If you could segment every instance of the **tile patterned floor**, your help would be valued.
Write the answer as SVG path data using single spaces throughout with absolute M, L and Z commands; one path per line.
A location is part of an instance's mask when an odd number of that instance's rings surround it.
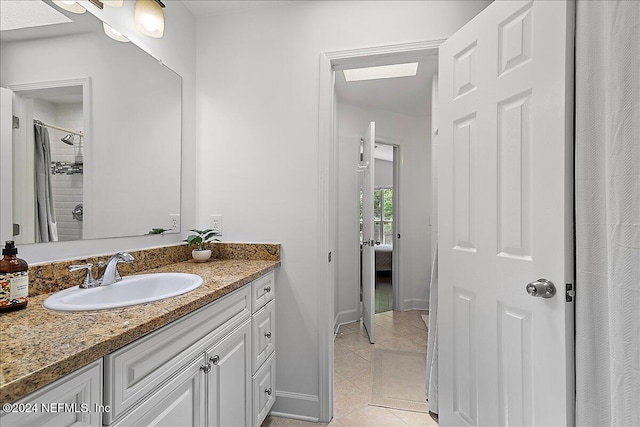
M 438 426 L 437 422 L 429 414 L 391 409 L 368 405 L 371 383 L 371 365 L 375 348 L 385 348 L 398 350 L 426 352 L 427 340 L 427 328 L 421 316 L 425 311 L 393 312 L 376 313 L 376 345 L 370 344 L 363 326 L 358 322 L 341 326 L 334 343 L 334 364 L 335 368 L 334 383 L 334 418 L 329 424 L 313 423 L 268 416 L 261 427 L 274 427 L 333 426 L 337 427 Z

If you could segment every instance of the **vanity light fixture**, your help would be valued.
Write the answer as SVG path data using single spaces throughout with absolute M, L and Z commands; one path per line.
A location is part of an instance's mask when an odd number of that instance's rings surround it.
M 70 12 L 78 14 L 82 14 L 86 12 L 86 9 L 75 1 L 61 0 L 52 0 L 53 3 L 59 7 Z
M 346 82 L 379 79 L 414 76 L 417 74 L 418 62 L 412 63 L 396 64 L 380 66 L 343 70 Z
M 104 22 L 103 23 L 103 29 L 106 35 L 112 39 L 121 42 L 129 42 L 130 40 L 123 35 L 121 33 L 114 29 Z
M 159 0 L 136 0 L 134 12 L 134 19 L 136 24 L 136 28 L 142 33 L 151 37 L 160 38 L 164 35 L 164 17 L 162 9 L 165 5 Z

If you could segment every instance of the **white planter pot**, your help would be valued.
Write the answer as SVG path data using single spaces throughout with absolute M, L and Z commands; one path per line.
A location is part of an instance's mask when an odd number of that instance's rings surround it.
M 211 256 L 211 250 L 192 250 L 192 257 L 195 261 L 199 262 L 203 262 L 208 260 Z

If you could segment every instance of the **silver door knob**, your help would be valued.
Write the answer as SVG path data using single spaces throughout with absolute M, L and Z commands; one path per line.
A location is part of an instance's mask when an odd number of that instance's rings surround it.
M 267 332 L 263 335 L 267 338 L 271 338 L 271 334 L 272 335 L 270 331 L 268 332 Z
M 535 297 L 550 298 L 554 296 L 556 292 L 555 285 L 550 281 L 546 279 L 542 278 L 530 283 L 526 285 L 526 290 L 528 294 Z

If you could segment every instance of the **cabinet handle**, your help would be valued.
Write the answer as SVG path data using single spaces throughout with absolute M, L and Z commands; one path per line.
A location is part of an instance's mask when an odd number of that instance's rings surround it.
M 269 331 L 270 332 L 266 332 L 265 335 L 266 338 L 271 338 L 271 332 Z
M 270 286 L 266 286 L 264 289 L 264 292 L 267 293 L 271 292 L 271 288 Z
M 216 365 L 218 364 L 220 359 L 219 355 L 215 355 L 215 356 L 209 358 L 209 362 L 213 363 L 212 364 Z
M 267 388 L 265 391 L 266 394 L 270 396 L 272 393 L 272 388 Z
M 204 371 L 205 374 L 207 374 L 209 373 L 211 369 L 211 365 L 209 363 L 205 365 L 202 365 L 200 368 L 200 370 Z

